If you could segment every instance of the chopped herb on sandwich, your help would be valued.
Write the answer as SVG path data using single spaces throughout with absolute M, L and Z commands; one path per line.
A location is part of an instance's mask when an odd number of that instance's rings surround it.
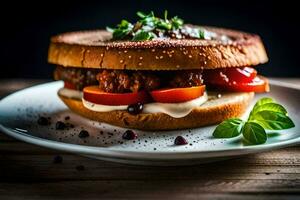
M 206 37 L 205 30 L 202 28 L 197 26 L 185 25 L 183 20 L 177 16 L 171 17 L 173 18 L 168 18 L 168 13 L 167 9 L 164 13 L 164 18 L 160 18 L 154 15 L 154 13 L 152 10 L 150 13 L 146 14 L 140 11 L 137 12 L 137 15 L 139 18 L 137 22 L 133 24 L 128 21 L 124 19 L 114 28 L 107 27 L 108 31 L 112 32 L 113 36 L 113 40 L 127 40 L 138 41 L 151 40 L 157 38 L 171 38 L 182 39 L 186 38 L 195 39 L 209 39 L 209 37 Z

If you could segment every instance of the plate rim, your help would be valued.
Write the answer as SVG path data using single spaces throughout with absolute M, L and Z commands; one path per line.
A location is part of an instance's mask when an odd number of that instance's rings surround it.
M 73 144 L 50 140 L 33 136 L 10 128 L 7 128 L 0 124 L 0 130 L 8 135 L 25 142 L 36 145 L 52 149 L 76 153 L 78 154 L 97 155 L 104 157 L 123 158 L 129 159 L 160 160 L 186 159 L 207 158 L 217 157 L 224 156 L 235 156 L 248 154 L 257 152 L 261 152 L 274 149 L 282 148 L 296 144 L 300 144 L 300 137 L 299 137 L 284 141 L 275 143 L 260 145 L 252 145 L 240 148 L 230 149 L 218 149 L 211 151 L 202 151 L 196 150 L 175 152 L 171 151 L 170 152 L 158 151 L 142 151 L 144 152 L 136 151 L 123 150 L 111 149 L 106 149 L 105 147 L 87 146 L 83 145 Z
M 157 160 L 190 159 L 209 158 L 223 156 L 235 156 L 248 154 L 253 153 L 266 151 L 268 150 L 282 148 L 293 145 L 300 144 L 300 137 L 295 138 L 279 142 L 267 144 L 259 145 L 254 145 L 244 146 L 240 148 L 229 149 L 227 148 L 220 148 L 215 150 L 211 150 L 207 151 L 203 150 L 175 151 L 164 151 L 156 150 L 140 151 L 130 150 L 108 149 L 105 147 L 90 146 L 75 144 L 61 142 L 42 138 L 38 137 L 19 131 L 13 129 L 0 124 L 0 130 L 4 133 L 16 139 L 32 144 L 52 149 L 80 154 L 86 154 L 97 155 L 102 157 L 117 158 L 123 158 L 137 160 L 135 159 L 142 160 L 153 160 L 153 159 Z M 297 87 L 297 85 L 279 81 L 269 79 L 271 85 L 275 85 L 275 86 L 298 90 L 300 93 L 300 87 Z M 53 81 L 46 83 L 40 84 L 23 89 L 13 93 L 1 99 L 0 103 L 7 98 L 20 92 L 31 89 L 35 87 L 41 87 L 48 84 L 52 84 L 62 82 L 60 81 Z

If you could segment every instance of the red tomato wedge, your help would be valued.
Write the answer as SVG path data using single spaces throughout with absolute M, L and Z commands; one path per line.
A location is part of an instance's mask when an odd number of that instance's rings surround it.
M 205 70 L 203 73 L 203 77 L 206 82 L 213 83 L 219 83 L 234 82 L 232 81 L 239 82 L 248 82 L 252 81 L 252 79 L 256 77 L 257 73 L 257 71 L 253 68 L 248 67 L 245 67 L 241 68 L 231 68 L 219 69 Z
M 73 84 L 69 82 L 64 81 L 64 88 L 75 90 L 76 90 L 76 86 Z
M 255 69 L 248 67 L 241 68 L 228 68 L 224 69 L 204 70 L 203 77 L 205 84 L 216 89 L 223 91 L 246 92 L 269 92 L 269 86 L 268 81 L 266 78 L 257 75 L 257 71 Z
M 260 76 L 256 76 L 251 82 L 234 82 L 236 83 L 229 82 L 226 84 L 209 84 L 211 87 L 221 91 L 244 92 L 253 92 L 260 93 L 267 92 L 271 89 L 269 87 L 268 80 L 264 77 Z
M 97 86 L 88 86 L 83 89 L 83 98 L 88 101 L 96 104 L 107 105 L 127 105 L 139 103 L 145 103 L 149 102 L 151 98 L 148 96 L 147 92 L 143 91 L 132 93 L 108 93 L 103 91 Z
M 202 86 L 198 86 L 186 88 L 179 88 L 163 89 L 151 91 L 150 93 L 154 101 L 164 103 L 178 103 L 187 101 L 198 98 L 199 97 L 203 95 L 205 91 L 205 85 L 200 85 Z

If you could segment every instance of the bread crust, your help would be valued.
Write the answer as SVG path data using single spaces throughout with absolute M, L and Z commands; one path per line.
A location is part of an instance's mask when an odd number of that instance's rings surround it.
M 71 67 L 92 68 L 118 69 L 141 70 L 176 70 L 199 69 L 209 69 L 255 65 L 267 62 L 268 60 L 262 41 L 258 35 L 252 34 L 227 29 L 208 27 L 204 27 L 208 30 L 227 37 L 231 39 L 230 41 L 214 40 L 186 39 L 170 39 L 146 41 L 137 42 L 131 41 L 109 41 L 111 38 L 111 33 L 103 30 L 86 31 L 61 34 L 51 38 L 48 56 L 48 61 L 54 64 Z
M 194 109 L 187 116 L 180 118 L 175 118 L 163 113 L 144 113 L 136 115 L 132 115 L 125 111 L 98 112 L 92 111 L 84 107 L 81 100 L 69 98 L 59 95 L 62 101 L 74 112 L 82 116 L 98 122 L 103 122 L 118 126 L 129 128 L 144 130 L 166 130 L 181 129 L 192 128 L 215 124 L 232 117 L 238 117 L 244 113 L 253 98 L 254 94 L 252 91 L 251 93 L 223 93 L 221 98 L 213 98 L 210 96 L 209 100 L 201 106 Z

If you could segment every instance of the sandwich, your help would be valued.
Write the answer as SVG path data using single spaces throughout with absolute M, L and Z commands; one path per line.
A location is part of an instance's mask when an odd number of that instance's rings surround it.
M 95 30 L 65 33 L 52 37 L 49 48 L 48 61 L 56 66 L 54 73 L 54 79 L 64 81 L 64 87 L 58 90 L 58 94 L 61 100 L 75 113 L 95 121 L 103 122 L 118 126 L 146 130 L 165 130 L 194 128 L 219 123 L 229 118 L 237 117 L 243 114 L 257 92 L 269 92 L 268 80 L 264 77 L 259 75 L 253 67 L 268 61 L 264 45 L 258 35 L 228 29 L 187 24 L 177 16 L 169 18 L 167 11 L 162 18 L 155 16 L 153 12 L 146 14 L 138 11 L 138 19 L 134 24 L 124 19 L 116 27 L 105 30 Z

